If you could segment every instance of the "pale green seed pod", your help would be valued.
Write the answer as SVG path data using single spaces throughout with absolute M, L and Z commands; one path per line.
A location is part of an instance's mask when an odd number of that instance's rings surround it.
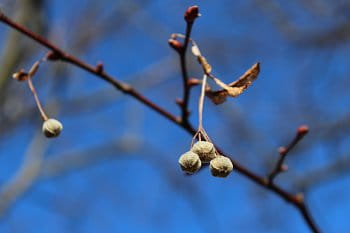
M 219 155 L 214 159 L 210 161 L 210 170 L 212 175 L 216 177 L 226 177 L 230 174 L 233 169 L 233 165 L 230 159 L 224 156 Z
M 198 155 L 197 154 L 192 152 L 193 151 L 188 151 L 180 156 L 179 161 L 180 166 L 183 171 L 189 174 L 192 174 L 198 171 L 201 167 L 201 161 Z
M 200 158 L 202 163 L 208 163 L 213 159 L 216 157 L 215 148 L 213 144 L 209 142 L 205 141 L 199 141 L 195 143 L 191 149 L 191 151 L 197 154 Z
M 42 130 L 45 136 L 49 138 L 56 137 L 58 137 L 60 134 L 63 128 L 62 124 L 57 120 L 55 119 L 49 119 L 45 121 L 44 121 L 43 125 Z

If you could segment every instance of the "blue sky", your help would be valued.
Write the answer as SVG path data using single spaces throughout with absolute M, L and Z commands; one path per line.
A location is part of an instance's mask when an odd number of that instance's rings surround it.
M 177 54 L 168 47 L 167 40 L 172 32 L 184 33 L 185 25 L 182 15 L 188 6 L 198 4 L 202 15 L 195 23 L 192 35 L 213 68 L 213 73 L 227 83 L 238 77 L 257 61 L 261 61 L 261 74 L 251 87 L 237 99 L 230 99 L 222 105 L 216 106 L 206 99 L 204 110 L 204 125 L 211 138 L 231 156 L 260 175 L 267 174 L 278 157 L 277 148 L 289 142 L 299 125 L 308 124 L 311 131 L 286 160 L 290 170 L 275 181 L 291 192 L 301 192 L 299 182 L 311 176 L 312 172 L 342 159 L 349 160 L 349 142 L 347 120 L 349 115 L 347 86 L 349 45 L 340 42 L 318 45 L 313 39 L 321 38 L 318 34 L 347 20 L 340 15 L 335 19 L 331 13 L 347 2 L 339 1 L 326 11 L 313 12 L 298 1 L 286 4 L 281 1 L 275 1 L 297 29 L 290 34 L 283 33 L 287 26 L 275 15 L 256 1 L 161 1 L 130 1 L 126 7 L 136 13 L 130 18 L 123 18 L 117 10 L 123 6 L 124 1 L 109 1 L 72 0 L 68 2 L 53 0 L 47 2 L 44 10 L 50 26 L 47 36 L 62 48 L 76 52 L 80 58 L 93 65 L 102 60 L 106 71 L 121 80 L 130 82 L 147 97 L 174 114 L 180 114 L 174 100 L 182 94 L 181 74 Z M 0 232 L 8 233 L 101 232 L 223 232 L 247 233 L 256 232 L 309 232 L 306 224 L 294 207 L 286 203 L 274 194 L 256 185 L 235 171 L 226 179 L 213 178 L 207 168 L 192 177 L 183 175 L 178 165 L 177 158 L 189 148 L 192 138 L 184 131 L 128 96 L 124 96 L 100 80 L 70 65 L 48 63 L 43 65 L 34 81 L 45 108 L 51 116 L 59 118 L 65 126 L 59 139 L 46 140 L 40 135 L 41 123 L 38 116 L 18 120 L 16 130 L 1 132 L 0 149 L 0 189 L 18 170 L 28 152 L 28 146 L 35 141 L 34 150 L 41 151 L 46 161 L 67 162 L 74 164 L 56 172 L 43 165 L 40 175 L 12 204 L 0 221 Z M 325 181 L 305 189 L 306 202 L 322 232 L 348 232 L 349 192 L 350 181 L 347 173 L 336 170 Z M 99 23 L 108 17 L 118 25 L 107 30 L 106 34 L 81 51 L 74 46 L 74 37 L 81 32 L 102 27 Z M 12 101 L 16 106 L 34 107 L 34 101 L 25 85 L 14 83 L 14 89 L 23 94 Z M 196 125 L 199 88 L 193 88 L 191 95 L 191 122 Z M 189 54 L 188 59 L 190 76 L 201 78 L 200 68 L 194 58 Z M 23 64 L 28 67 L 47 52 L 40 49 Z M 4 25 L 0 25 L 0 43 L 9 31 Z M 11 3 L 3 3 L 4 10 L 12 19 Z M 98 14 L 80 16 L 82 11 L 98 9 Z M 74 158 L 94 158 L 85 163 L 74 162 Z M 141 9 L 131 8 L 132 3 L 142 4 Z M 53 69 L 60 69 L 61 73 L 53 73 Z M 58 107 L 49 108 L 54 101 Z

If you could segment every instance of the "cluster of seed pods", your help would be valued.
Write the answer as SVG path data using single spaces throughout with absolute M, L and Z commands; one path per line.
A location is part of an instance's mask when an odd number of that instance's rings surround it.
M 211 142 L 205 141 L 197 141 L 191 148 L 191 150 L 181 155 L 179 159 L 179 163 L 182 170 L 188 174 L 193 174 L 200 170 L 203 164 L 210 163 L 210 170 L 212 175 L 216 177 L 226 177 L 230 174 L 233 169 L 233 165 L 230 159 L 224 156 L 218 154 L 214 146 Z

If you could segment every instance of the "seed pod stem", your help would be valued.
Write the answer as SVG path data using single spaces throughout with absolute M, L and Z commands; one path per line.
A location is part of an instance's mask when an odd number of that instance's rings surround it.
M 203 119 L 202 117 L 203 113 L 203 109 L 205 93 L 205 89 L 207 80 L 207 76 L 208 75 L 204 74 L 202 82 L 201 94 L 200 96 L 198 109 L 199 115 L 199 121 L 198 130 L 201 131 L 199 130 L 203 129 L 203 122 L 202 124 Z
M 28 81 L 27 79 L 29 87 L 34 96 L 37 106 L 40 112 L 40 114 L 42 118 L 44 121 L 48 120 L 48 118 L 44 111 L 42 107 L 36 91 L 33 84 L 31 80 L 31 76 L 29 76 Z

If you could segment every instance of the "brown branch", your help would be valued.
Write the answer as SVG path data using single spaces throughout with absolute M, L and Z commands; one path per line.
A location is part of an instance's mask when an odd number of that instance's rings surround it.
M 287 170 L 287 166 L 283 164 L 285 159 L 288 154 L 303 138 L 308 132 L 309 130 L 307 126 L 303 125 L 298 128 L 295 136 L 292 141 L 291 141 L 287 147 L 281 147 L 279 148 L 279 152 L 280 156 L 276 164 L 276 165 L 269 175 L 268 178 L 269 183 L 273 183 L 274 180 L 277 175 Z
M 198 6 L 192 6 L 187 9 L 185 13 L 184 18 L 186 22 L 186 30 L 183 44 L 176 40 L 176 35 L 172 35 L 173 38 L 169 40 L 169 44 L 174 50 L 178 52 L 179 56 L 183 83 L 183 96 L 182 100 L 176 100 L 181 109 L 181 120 L 184 125 L 189 125 L 188 117 L 189 115 L 189 111 L 188 109 L 190 92 L 192 85 L 189 79 L 186 60 L 186 53 L 189 43 L 193 24 L 196 18 L 200 16 Z
M 16 23 L 7 17 L 0 11 L 0 21 L 15 29 L 25 35 L 34 40 L 40 44 L 52 51 L 48 54 L 48 59 L 55 60 L 61 60 L 74 65 L 104 80 L 112 85 L 119 90 L 128 95 L 132 96 L 144 104 L 162 115 L 168 119 L 174 122 L 179 123 L 180 121 L 177 117 L 160 107 L 142 95 L 127 84 L 120 81 L 103 71 L 101 72 L 95 67 L 90 65 L 71 55 L 62 50 L 58 47 L 49 41 L 45 39 L 39 35 L 20 25 Z
M 15 29 L 30 38 L 52 51 L 50 58 L 64 61 L 80 68 L 106 81 L 124 93 L 133 97 L 142 103 L 147 106 L 193 135 L 197 133 L 190 124 L 183 121 L 154 103 L 128 85 L 115 79 L 104 71 L 99 71 L 94 67 L 65 52 L 49 41 L 39 35 L 16 23 L 7 17 L 0 11 L 0 21 Z M 318 233 L 320 232 L 305 205 L 303 198 L 300 198 L 300 195 L 295 195 L 286 191 L 273 183 L 269 183 L 267 179 L 254 173 L 236 161 L 231 159 L 236 170 L 239 173 L 261 186 L 273 192 L 289 203 L 296 207 L 302 215 L 309 227 L 314 233 Z M 222 153 L 218 148 L 218 152 L 225 156 L 230 157 Z
M 190 87 L 188 83 L 189 78 L 187 70 L 186 59 L 186 53 L 192 28 L 193 23 L 187 23 L 185 38 L 183 46 L 183 49 L 179 51 L 182 76 L 183 84 L 183 98 L 181 106 L 181 110 L 182 114 L 181 118 L 182 122 L 186 123 L 187 125 L 188 121 L 188 117 L 189 113 L 188 108 L 190 91 Z

